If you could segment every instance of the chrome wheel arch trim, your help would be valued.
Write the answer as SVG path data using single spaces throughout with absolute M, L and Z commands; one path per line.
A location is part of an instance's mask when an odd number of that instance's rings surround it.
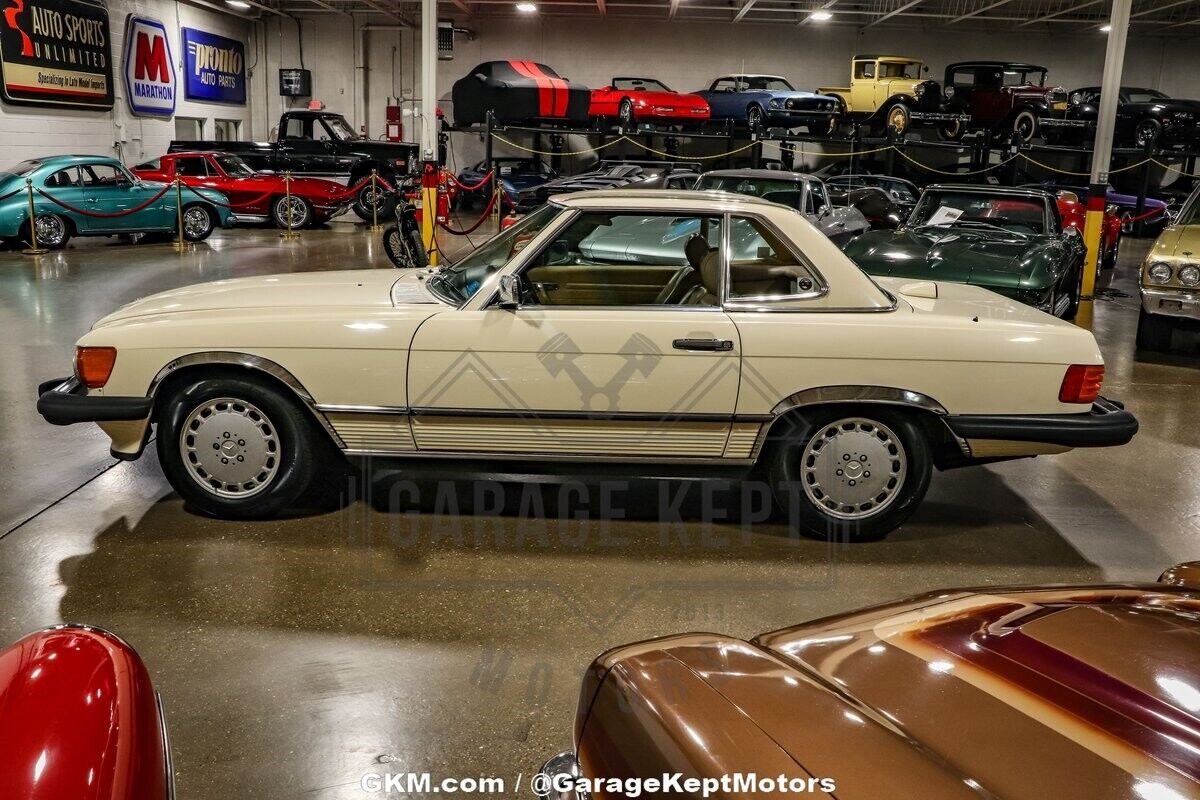
M 152 379 L 146 394 L 152 398 L 156 398 L 158 389 L 166 378 L 182 369 L 195 366 L 233 366 L 268 375 L 286 385 L 309 411 L 337 446 L 344 450 L 346 446 L 304 385 L 287 370 L 271 360 L 251 354 L 228 351 L 201 351 L 180 356 L 167 364 Z

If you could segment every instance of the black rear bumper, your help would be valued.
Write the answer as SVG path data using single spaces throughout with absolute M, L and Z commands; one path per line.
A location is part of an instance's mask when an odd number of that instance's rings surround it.
M 991 415 L 950 415 L 943 419 L 954 434 L 965 440 L 998 440 L 1034 442 L 1073 447 L 1097 447 L 1122 445 L 1130 441 L 1139 429 L 1137 419 L 1121 403 L 1100 397 L 1093 405 L 1090 412 L 1077 414 L 995 416 Z
M 46 421 L 55 425 L 68 425 L 83 422 L 101 422 L 143 420 L 150 416 L 153 400 L 149 397 L 115 397 L 88 395 L 82 384 L 74 377 L 50 380 L 39 385 L 38 390 L 37 410 Z

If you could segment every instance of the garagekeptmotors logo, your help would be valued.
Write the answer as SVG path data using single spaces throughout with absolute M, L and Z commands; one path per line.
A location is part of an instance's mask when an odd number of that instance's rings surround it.
M 177 83 L 176 74 L 166 29 L 161 21 L 130 15 L 127 20 L 124 47 L 124 73 L 129 107 L 135 114 L 171 116 L 175 110 Z

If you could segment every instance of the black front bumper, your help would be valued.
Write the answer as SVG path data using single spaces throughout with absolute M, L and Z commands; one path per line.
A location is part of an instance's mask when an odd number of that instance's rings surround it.
M 947 425 L 954 434 L 965 440 L 1001 440 L 1034 442 L 1073 447 L 1097 447 L 1122 445 L 1130 441 L 1139 429 L 1137 419 L 1121 403 L 1100 397 L 1093 405 L 1090 412 L 1077 414 L 1029 415 L 998 416 L 992 415 L 951 415 L 944 418 Z
M 142 420 L 150 416 L 153 400 L 149 397 L 113 397 L 88 395 L 85 388 L 75 376 L 47 381 L 38 386 L 37 410 L 46 421 L 55 425 L 68 425 L 83 422 L 104 422 Z

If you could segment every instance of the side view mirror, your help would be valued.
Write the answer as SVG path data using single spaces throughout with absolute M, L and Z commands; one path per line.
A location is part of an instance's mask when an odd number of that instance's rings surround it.
M 930 70 L 929 69 L 928 65 L 922 65 L 922 67 L 921 71 L 926 74 L 928 74 Z
M 498 307 L 504 309 L 514 309 L 520 306 L 520 297 L 521 293 L 519 276 L 511 274 L 501 275 L 499 280 L 498 295 Z

